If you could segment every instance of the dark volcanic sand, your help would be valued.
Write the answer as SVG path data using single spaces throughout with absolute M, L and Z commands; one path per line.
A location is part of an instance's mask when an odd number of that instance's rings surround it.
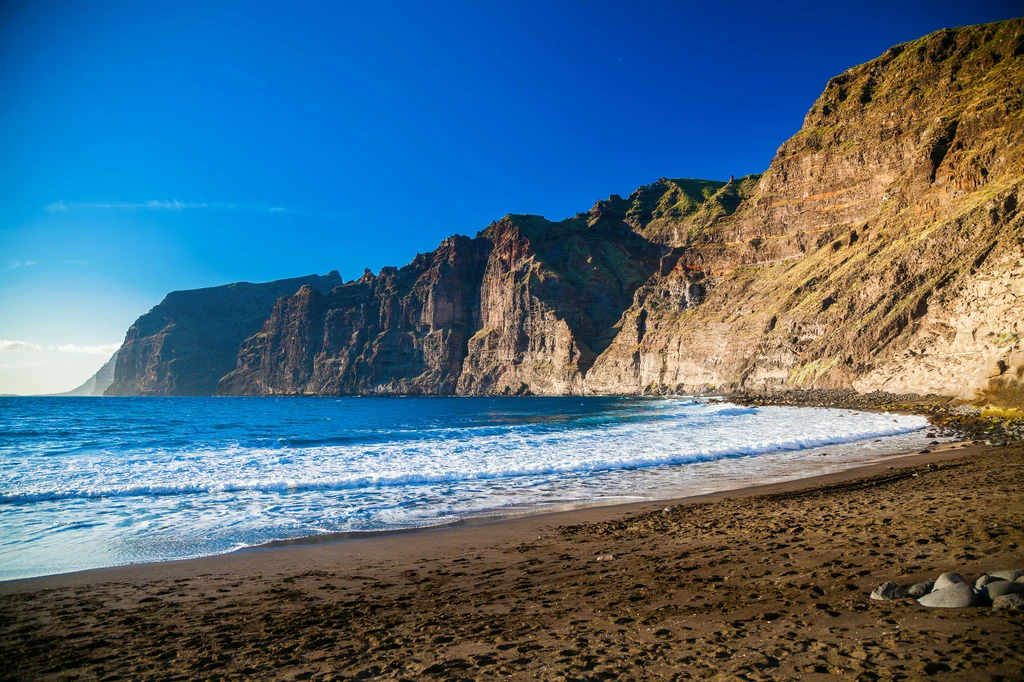
M 204 559 L 102 570 L 0 584 L 0 677 L 7 679 L 165 679 L 216 678 L 445 680 L 466 679 L 764 679 L 1024 679 L 1024 613 L 991 613 L 990 609 L 928 610 L 909 599 L 887 603 L 869 602 L 871 588 L 890 579 L 905 586 L 956 569 L 972 580 L 983 571 L 1024 566 L 1024 445 L 994 449 L 974 448 L 901 459 L 851 472 L 726 497 L 683 504 L 666 513 L 664 503 L 584 510 L 370 539 L 264 549 Z M 929 458 L 940 462 L 936 471 L 921 464 Z

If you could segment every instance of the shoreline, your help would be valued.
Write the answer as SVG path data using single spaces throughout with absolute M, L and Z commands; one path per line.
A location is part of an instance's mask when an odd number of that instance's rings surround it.
M 535 517 L 550 517 L 602 509 L 616 514 L 647 511 L 667 505 L 678 506 L 758 495 L 794 491 L 848 480 L 894 468 L 902 468 L 963 457 L 968 447 L 989 448 L 993 446 L 974 444 L 970 441 L 953 441 L 929 447 L 930 453 L 903 451 L 880 455 L 872 459 L 867 459 L 841 470 L 766 483 L 762 483 L 679 497 L 651 498 L 629 502 L 585 503 L 567 503 L 556 509 L 539 509 L 503 514 L 483 514 L 429 526 L 368 531 L 334 532 L 282 540 L 276 540 L 235 550 L 216 556 L 289 547 L 367 540 L 385 537 L 439 532 L 464 526 L 509 523 Z
M 501 534 L 551 523 L 571 524 L 605 521 L 625 514 L 645 512 L 670 506 L 685 506 L 725 500 L 799 491 L 844 482 L 898 468 L 905 468 L 957 459 L 995 448 L 988 445 L 975 445 L 968 441 L 955 441 L 929 447 L 930 452 L 896 452 L 875 457 L 838 471 L 681 497 L 656 498 L 630 502 L 612 502 L 604 504 L 571 504 L 562 509 L 544 509 L 497 515 L 474 516 L 431 526 L 401 529 L 328 533 L 274 541 L 213 555 L 103 567 L 39 576 L 0 581 L 0 596 L 22 589 L 49 589 L 67 584 L 79 584 L 92 578 L 102 581 L 109 576 L 121 579 L 133 572 L 162 574 L 172 572 L 174 567 L 187 565 L 201 571 L 203 563 L 217 564 L 257 553 L 291 550 L 301 552 L 301 548 L 356 543 L 361 551 L 374 552 L 372 543 L 387 544 L 418 536 L 435 536 L 487 527 L 498 527 Z
M 735 678 L 746 679 L 1017 679 L 1024 670 L 1024 652 L 1018 647 L 1024 612 L 992 612 L 991 608 L 928 609 L 909 599 L 874 603 L 869 592 L 887 580 L 905 587 L 953 570 L 970 580 L 987 571 L 1024 567 L 1024 442 L 1004 447 L 973 445 L 883 457 L 870 464 L 834 473 L 693 497 L 544 513 L 378 537 L 256 548 L 211 557 L 101 569 L 0 583 L 0 679 L 193 678 L 315 680 L 551 680 Z

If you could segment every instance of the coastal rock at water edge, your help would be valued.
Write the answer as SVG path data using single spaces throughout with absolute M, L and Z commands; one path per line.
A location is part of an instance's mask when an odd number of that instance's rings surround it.
M 1024 583 L 1020 583 L 1001 580 L 987 585 L 981 594 L 989 600 L 994 600 L 1001 596 L 1009 594 L 1024 594 Z
M 989 572 L 987 575 L 1009 581 L 1014 581 L 1024 576 L 1024 569 L 1009 569 L 1003 570 Z
M 906 595 L 913 597 L 921 597 L 931 592 L 934 586 L 934 582 L 931 581 L 924 582 L 915 584 L 906 590 Z
M 993 611 L 1011 610 L 1016 611 L 1024 610 L 1024 594 L 1007 594 L 998 597 L 993 600 Z
M 899 586 L 892 582 L 887 582 L 874 589 L 870 596 L 871 600 L 886 601 L 900 599 L 905 596 L 904 592 Z
M 976 605 L 978 601 L 977 595 L 971 586 L 962 582 L 948 585 L 948 586 L 934 591 L 918 599 L 918 603 L 926 607 L 939 608 L 964 608 Z
M 975 581 L 974 586 L 976 590 L 982 590 L 986 586 L 992 583 L 1004 580 L 1003 578 L 999 578 L 991 575 L 986 574 L 981 576 Z
M 939 591 L 955 584 L 965 584 L 966 580 L 960 574 L 949 572 L 941 574 L 933 586 L 933 591 Z

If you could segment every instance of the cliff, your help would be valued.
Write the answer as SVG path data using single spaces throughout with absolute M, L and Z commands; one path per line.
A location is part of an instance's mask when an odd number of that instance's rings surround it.
M 454 236 L 402 268 L 387 268 L 345 284 L 282 287 L 276 302 L 269 292 L 240 324 L 229 300 L 207 300 L 200 316 L 180 304 L 171 316 L 159 306 L 134 325 L 119 356 L 112 392 L 159 393 L 206 392 L 228 395 L 361 394 L 614 394 L 720 392 L 842 387 L 945 395 L 996 403 L 1024 404 L 1024 218 L 1018 209 L 1024 194 L 1024 19 L 942 31 L 899 46 L 830 80 L 796 134 L 781 146 L 765 173 L 729 181 L 663 179 L 559 222 L 524 215 L 509 215 L 472 237 Z
M 340 274 L 333 272 L 323 276 L 314 275 L 259 284 L 241 283 L 202 289 L 172 292 L 159 304 L 142 316 L 130 327 L 118 352 L 114 370 L 114 380 L 104 394 L 115 396 L 148 395 L 213 395 L 220 378 L 232 370 L 236 364 L 239 344 L 260 329 L 279 297 L 293 293 L 305 285 L 328 291 L 341 282 Z
M 369 272 L 323 296 L 308 287 L 278 302 L 262 331 L 247 340 L 240 349 L 237 369 L 220 381 L 219 394 L 558 394 L 582 391 L 582 378 L 595 359 L 614 339 L 615 325 L 637 289 L 657 267 L 662 249 L 633 232 L 618 216 L 606 217 L 598 210 L 556 224 L 534 216 L 507 216 L 473 237 L 450 237 L 434 252 L 420 255 L 403 269 L 385 268 L 376 276 Z
M 805 118 L 802 129 L 781 147 L 754 191 L 733 214 L 674 244 L 674 268 L 649 280 L 623 318 L 621 334 L 588 374 L 588 389 L 597 392 L 775 390 L 781 388 L 844 387 L 945 395 L 1022 404 L 1024 293 L 1021 204 L 1024 170 L 1024 20 L 942 31 L 887 51 L 884 55 L 833 78 Z M 698 305 L 685 295 L 697 284 L 705 293 Z

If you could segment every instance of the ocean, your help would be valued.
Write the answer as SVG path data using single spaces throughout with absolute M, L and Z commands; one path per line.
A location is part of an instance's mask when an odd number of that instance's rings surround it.
M 275 541 L 334 533 L 396 530 L 439 525 L 472 518 L 692 495 L 837 471 L 892 452 L 925 446 L 927 421 L 919 416 L 819 408 L 740 406 L 715 400 L 687 398 L 0 398 L 0 579 L 5 580 L 101 567 L 212 555 Z

